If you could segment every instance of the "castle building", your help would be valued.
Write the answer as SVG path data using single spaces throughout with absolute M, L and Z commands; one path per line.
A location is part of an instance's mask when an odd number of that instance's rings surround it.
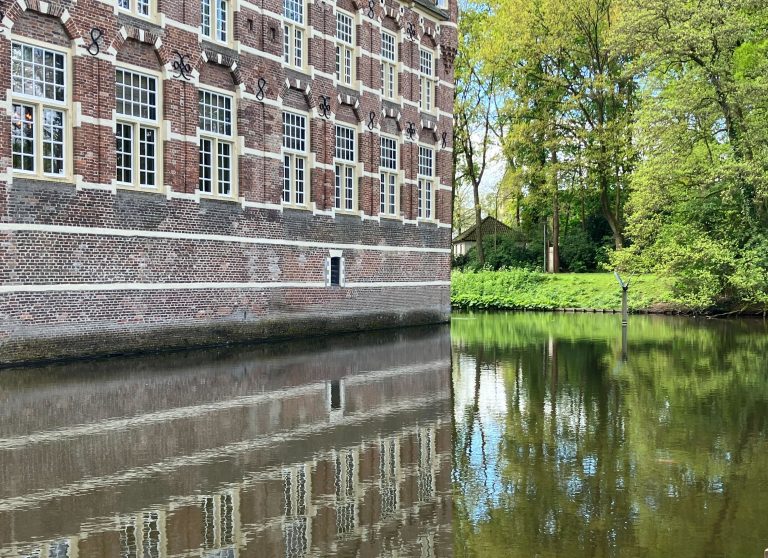
M 449 311 L 453 66 L 457 43 L 456 0 L 201 0 L 0 0 L 0 97 L 3 105 L 0 140 L 0 363 L 211 344 L 447 320 Z

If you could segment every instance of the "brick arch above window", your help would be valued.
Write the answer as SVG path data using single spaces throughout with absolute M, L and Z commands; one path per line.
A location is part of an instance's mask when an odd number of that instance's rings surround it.
M 401 30 L 402 26 L 400 23 L 401 16 L 397 10 L 390 10 L 385 7 L 385 12 L 383 16 L 381 21 L 383 29 L 391 32 L 394 34 L 396 34 Z
M 46 3 L 41 4 L 35 1 L 30 1 L 29 4 L 16 2 L 11 5 L 5 15 L 13 23 L 12 30 L 15 35 L 38 40 L 54 46 L 69 48 L 73 40 L 82 37 L 73 19 L 65 8 Z
M 161 66 L 166 62 L 164 54 L 162 51 L 162 42 L 159 36 L 140 28 L 129 25 L 125 25 L 120 28 L 111 43 L 109 49 L 117 55 L 117 59 L 124 62 L 131 62 L 125 58 L 137 55 L 137 51 L 142 50 L 143 52 L 142 57 L 146 59 L 144 64 L 137 64 L 154 70 Z M 153 53 L 151 56 L 149 48 L 152 49 Z
M 200 65 L 198 69 L 200 73 L 200 82 L 210 85 L 226 89 L 230 89 L 234 86 L 238 86 L 244 83 L 244 79 L 237 60 L 232 57 L 210 49 L 203 49 L 200 58 Z
M 420 39 L 420 45 L 432 49 L 436 49 L 438 45 L 435 39 L 432 35 L 426 33 L 422 33 Z
M 125 63 L 155 71 L 161 71 L 163 64 L 161 54 L 154 44 L 128 37 L 119 44 L 119 48 L 116 51 L 116 60 L 120 63 Z

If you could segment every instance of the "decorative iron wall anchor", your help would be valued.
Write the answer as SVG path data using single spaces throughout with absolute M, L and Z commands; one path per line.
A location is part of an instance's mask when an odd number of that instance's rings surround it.
M 103 31 L 99 28 L 95 27 L 90 30 L 90 34 L 91 42 L 86 48 L 87 52 L 93 56 L 97 56 L 100 52 L 100 48 L 99 41 L 103 36 Z
M 406 26 L 406 36 L 408 40 L 414 40 L 416 35 L 415 27 L 413 23 L 412 22 L 408 22 Z
M 368 9 L 367 13 L 368 17 L 373 18 L 375 17 L 375 5 L 374 0 L 368 0 Z
M 257 85 L 258 89 L 257 88 L 256 96 L 257 100 L 262 101 L 265 97 L 265 87 L 267 82 L 263 77 L 259 77 L 257 81 Z
M 405 131 L 409 139 L 413 140 L 415 136 L 416 132 L 416 130 L 415 123 L 409 121 L 406 126 Z
M 330 102 L 330 97 L 321 95 L 320 98 L 320 102 L 318 106 L 320 112 L 322 117 L 326 118 L 330 118 L 330 113 L 331 109 Z
M 446 148 L 447 144 L 447 132 L 445 131 L 443 132 L 442 133 L 442 148 Z
M 369 129 L 369 130 L 373 130 L 375 126 L 375 120 L 376 114 L 374 111 L 370 111 L 368 117 L 368 121 L 367 125 Z
M 174 50 L 173 53 L 177 58 L 172 64 L 172 69 L 178 73 L 173 77 L 180 78 L 185 80 L 189 80 L 191 79 L 190 75 L 192 71 L 192 66 L 188 63 L 189 55 L 183 55 L 179 52 Z

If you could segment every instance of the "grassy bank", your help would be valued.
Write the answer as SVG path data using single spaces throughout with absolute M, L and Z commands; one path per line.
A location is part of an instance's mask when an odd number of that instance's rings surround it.
M 451 282 L 451 301 L 455 307 L 469 309 L 496 309 L 547 310 L 565 308 L 608 310 L 621 309 L 621 290 L 614 276 L 610 273 L 566 274 L 553 275 L 521 270 L 505 270 L 507 271 L 453 272 Z M 675 309 L 670 284 L 654 275 L 633 276 L 629 291 L 629 306 L 632 311 Z

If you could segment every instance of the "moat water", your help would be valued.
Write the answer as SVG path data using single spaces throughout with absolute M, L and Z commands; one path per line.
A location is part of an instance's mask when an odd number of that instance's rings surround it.
M 763 321 L 724 321 L 634 316 L 624 337 L 617 315 L 455 314 L 452 324 L 245 348 L 185 352 L 0 371 L 0 557 L 300 557 L 304 556 L 405 557 L 761 557 L 768 541 L 768 328 Z

